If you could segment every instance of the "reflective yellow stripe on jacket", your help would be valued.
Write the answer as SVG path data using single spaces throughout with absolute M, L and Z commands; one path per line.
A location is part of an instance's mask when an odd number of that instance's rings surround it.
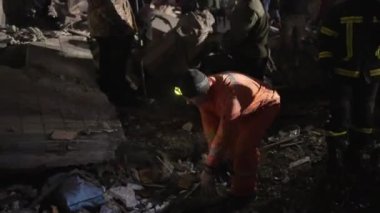
M 375 53 L 375 55 L 380 61 L 380 46 L 379 46 Z
M 380 74 L 380 68 L 378 69 L 371 70 L 369 71 L 370 75 L 371 76 L 379 76 Z
M 372 134 L 374 130 L 373 128 L 353 128 L 354 131 L 365 134 Z
M 347 77 L 358 78 L 360 76 L 360 72 L 358 71 L 344 69 L 340 68 L 336 68 L 335 70 L 335 74 Z M 369 70 L 369 75 L 372 76 L 380 76 L 380 68 L 377 69 Z
M 325 35 L 333 37 L 337 37 L 339 34 L 335 31 L 327 27 L 323 26 L 322 26 L 320 30 L 321 33 Z
M 333 56 L 332 52 L 328 51 L 322 51 L 319 53 L 319 57 L 320 59 L 325 58 L 329 58 L 333 57 Z
M 363 17 L 361 16 L 350 16 L 348 17 L 341 17 L 340 19 L 340 23 L 345 24 L 346 24 L 346 47 L 347 55 L 345 59 L 346 60 L 348 60 L 353 57 L 353 51 L 354 53 L 353 46 L 353 32 L 354 24 L 361 23 L 363 22 Z
M 330 131 L 326 131 L 326 136 L 331 137 L 337 137 L 347 135 L 347 131 L 338 132 Z
M 357 78 L 360 76 L 360 72 L 358 71 L 354 71 L 340 68 L 336 68 L 335 70 L 335 74 L 344 76 L 348 77 Z

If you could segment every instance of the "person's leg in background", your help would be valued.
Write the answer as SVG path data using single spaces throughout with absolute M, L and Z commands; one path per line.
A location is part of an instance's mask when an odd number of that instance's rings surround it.
M 242 73 L 249 76 L 253 77 L 259 80 L 264 80 L 264 76 L 268 59 L 266 58 L 249 58 L 245 56 L 238 55 L 234 55 L 232 60 L 232 64 L 230 70 L 238 70 Z
M 294 51 L 293 42 L 293 34 L 295 26 L 294 23 L 293 16 L 289 15 L 287 15 L 281 18 L 281 29 L 280 33 L 281 37 L 281 48 L 279 60 L 279 69 L 282 74 L 281 75 L 283 79 L 282 80 L 288 84 L 293 84 L 294 79 L 293 78 L 293 73 L 292 69 L 293 65 L 292 60 L 293 62 L 293 54 L 290 54 Z
M 126 80 L 125 76 L 126 70 L 126 64 L 130 51 L 132 41 L 130 37 L 108 37 L 104 38 L 96 38 L 99 46 L 99 78 L 98 82 L 101 89 L 107 96 L 112 103 L 119 105 L 125 105 L 132 102 L 134 98 L 133 91 L 130 87 Z
M 374 138 L 373 134 L 374 130 L 374 113 L 376 100 L 379 84 L 378 82 L 374 82 L 368 83 L 362 79 L 357 81 L 357 83 L 355 86 L 353 98 L 352 127 L 350 131 L 350 146 L 347 153 L 348 157 L 348 163 L 355 169 L 361 167 L 361 151 L 365 148 L 372 149 L 374 146 Z
M 108 37 L 97 37 L 96 40 L 98 44 L 99 52 L 99 72 L 98 83 L 101 90 L 108 95 L 111 91 L 111 87 L 112 81 L 110 77 L 110 71 L 108 70 L 114 70 L 112 62 L 112 58 L 110 52 L 111 47 L 110 40 L 112 40 Z
M 259 58 L 252 60 L 252 67 L 251 76 L 257 78 L 255 79 L 264 80 L 264 78 L 266 67 L 268 60 L 267 58 Z
M 303 41 L 305 40 L 306 30 L 305 32 L 306 22 L 306 16 L 304 15 L 296 15 L 298 16 L 294 16 L 294 30 L 295 42 L 293 46 L 294 58 L 294 64 L 295 68 L 298 68 L 300 64 L 301 57 L 303 50 Z
M 345 151 L 348 141 L 348 132 L 347 132 L 349 124 L 351 100 L 352 96 L 353 89 L 350 81 L 334 78 L 331 83 L 330 88 L 331 93 L 329 106 L 330 110 L 330 118 L 326 125 L 327 160 L 327 171 L 332 174 L 339 172 L 342 166 L 342 156 Z

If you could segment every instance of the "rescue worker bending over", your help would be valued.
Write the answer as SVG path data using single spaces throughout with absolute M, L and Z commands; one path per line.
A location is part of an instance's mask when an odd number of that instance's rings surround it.
M 184 74 L 181 81 L 175 89 L 176 94 L 184 96 L 188 101 L 196 106 L 200 111 L 204 134 L 208 142 L 209 149 L 205 168 L 201 175 L 201 183 L 202 189 L 206 192 L 211 192 L 215 191 L 215 185 L 214 180 L 215 172 L 221 164 L 227 162 L 231 164 L 232 169 L 231 188 L 230 190 L 233 200 L 245 200 L 249 201 L 255 195 L 257 182 L 257 172 L 260 154 L 258 149 L 260 142 L 266 134 L 266 130 L 271 126 L 280 109 L 280 97 L 276 92 L 260 81 L 254 79 L 242 74 L 229 72 L 208 76 L 197 70 L 190 70 Z
M 337 165 L 337 148 L 343 145 L 345 140 L 350 142 L 346 153 L 347 165 L 355 169 L 360 168 L 361 155 L 360 152 L 366 146 L 374 143 L 373 135 L 374 113 L 376 96 L 378 91 L 380 72 L 380 3 L 375 0 L 369 0 L 364 3 L 358 0 L 348 0 L 333 7 L 328 13 L 326 19 L 323 23 L 320 30 L 320 53 L 319 51 L 320 64 L 325 71 L 331 74 L 331 96 L 330 107 L 331 119 L 327 126 L 328 132 L 326 140 L 328 147 L 328 167 L 333 170 Z

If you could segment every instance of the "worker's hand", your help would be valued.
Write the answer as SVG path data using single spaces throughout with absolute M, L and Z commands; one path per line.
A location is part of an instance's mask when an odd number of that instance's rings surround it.
M 201 186 L 202 194 L 206 196 L 210 196 L 217 195 L 215 184 L 214 176 L 211 172 L 204 170 L 203 170 L 200 177 L 201 181 Z

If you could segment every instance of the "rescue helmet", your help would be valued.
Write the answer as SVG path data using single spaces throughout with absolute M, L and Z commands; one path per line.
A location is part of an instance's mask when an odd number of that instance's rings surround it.
M 200 71 L 196 69 L 188 69 L 187 71 L 183 73 L 181 77 L 179 79 L 178 83 L 174 89 L 175 94 L 180 96 L 184 96 L 188 98 L 193 98 L 199 96 L 201 96 L 207 94 L 208 90 L 209 90 L 210 86 L 208 78 L 205 74 Z

